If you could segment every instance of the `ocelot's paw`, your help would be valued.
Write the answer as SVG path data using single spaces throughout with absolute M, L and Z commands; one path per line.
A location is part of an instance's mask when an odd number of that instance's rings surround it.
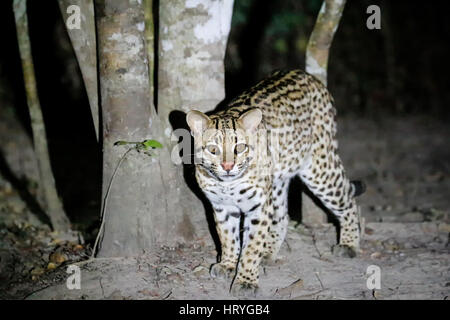
M 333 246 L 332 251 L 333 255 L 337 257 L 340 257 L 353 258 L 357 256 L 357 252 L 356 249 L 347 245 L 343 245 L 340 244 Z
M 232 278 L 235 271 L 235 267 L 233 267 L 227 266 L 221 263 L 217 263 L 211 266 L 210 273 L 211 277 L 215 278 L 224 279 L 230 279 Z
M 246 282 L 241 282 L 235 281 L 232 286 L 230 291 L 233 296 L 240 298 L 244 298 L 255 297 L 258 290 L 258 286 L 259 285 Z

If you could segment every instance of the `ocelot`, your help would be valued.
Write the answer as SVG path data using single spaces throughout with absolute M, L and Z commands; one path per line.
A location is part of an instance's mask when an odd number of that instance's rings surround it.
M 361 191 L 360 185 L 351 183 L 345 174 L 343 165 L 337 153 L 335 110 L 332 97 L 326 87 L 314 77 L 300 70 L 294 70 L 288 72 L 278 71 L 231 101 L 225 110 L 208 115 L 195 110 L 188 112 L 186 119 L 194 137 L 195 151 L 200 161 L 196 165 L 196 179 L 213 206 L 216 225 L 222 248 L 220 261 L 211 267 L 212 277 L 234 277 L 232 292 L 238 295 L 252 293 L 258 288 L 259 266 L 263 259 L 275 259 L 286 234 L 288 221 L 287 208 L 287 196 L 290 179 L 297 175 L 310 190 L 340 221 L 340 243 L 333 248 L 334 253 L 341 256 L 355 256 L 359 248 L 360 237 L 359 210 L 354 197 Z M 240 226 L 241 216 L 244 220 L 241 240 Z

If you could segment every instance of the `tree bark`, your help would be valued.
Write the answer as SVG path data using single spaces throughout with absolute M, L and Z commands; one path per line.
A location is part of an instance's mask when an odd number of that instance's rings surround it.
M 57 193 L 53 173 L 51 167 L 48 149 L 45 127 L 41 108 L 37 92 L 36 82 L 32 57 L 30 41 L 28 31 L 28 24 L 26 0 L 14 0 L 13 4 L 19 48 L 21 59 L 26 92 L 26 97 L 30 115 L 34 146 L 34 148 L 38 161 L 39 174 L 40 178 L 39 185 L 43 192 L 45 203 L 45 208 L 51 222 L 53 229 L 64 232 L 70 230 L 70 224 Z
M 145 34 L 147 49 L 148 64 L 149 76 L 150 96 L 152 99 L 152 103 L 156 102 L 155 101 L 155 82 L 154 84 L 155 76 L 155 22 L 153 10 L 154 4 L 153 0 L 144 0 L 145 22 Z
M 100 122 L 98 106 L 98 92 L 96 38 L 94 7 L 93 0 L 58 0 L 63 19 L 66 22 L 68 18 L 67 8 L 71 5 L 76 5 L 80 7 L 81 23 L 80 29 L 71 29 L 66 26 L 67 31 L 74 49 L 81 72 L 88 97 L 94 126 L 98 142 L 99 134 L 99 122 Z
M 323 83 L 327 86 L 327 71 L 329 52 L 333 38 L 339 24 L 345 4 L 346 0 L 324 0 L 308 43 L 306 53 L 306 72 L 318 78 Z M 327 222 L 327 214 L 313 202 L 314 201 L 306 194 L 302 192 L 302 223 L 309 225 L 319 225 Z
M 188 111 L 194 108 L 201 111 L 210 111 L 225 97 L 224 74 L 224 60 L 227 41 L 230 29 L 233 5 L 233 0 L 160 0 L 159 46 L 158 95 L 158 109 L 161 113 L 161 118 L 167 120 L 171 111 L 176 110 Z

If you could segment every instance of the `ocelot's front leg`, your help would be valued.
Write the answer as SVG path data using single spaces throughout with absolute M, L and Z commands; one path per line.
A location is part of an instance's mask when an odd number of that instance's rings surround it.
M 238 207 L 228 206 L 214 205 L 214 215 L 216 224 L 216 228 L 221 244 L 221 254 L 220 261 L 212 266 L 210 272 L 211 276 L 217 278 L 231 278 L 234 274 L 239 257 L 240 247 L 239 227 L 240 221 L 240 211 Z
M 272 219 L 270 219 L 271 226 L 270 233 L 265 250 L 264 259 L 266 263 L 275 263 L 277 260 L 277 255 L 285 238 L 288 224 L 288 199 L 289 179 L 277 179 L 273 181 L 272 189 L 273 209 L 274 213 Z
M 251 295 L 255 294 L 258 287 L 259 273 L 259 267 L 262 259 L 266 251 L 266 241 L 268 240 L 270 233 L 271 222 L 269 217 L 273 215 L 273 208 L 272 201 L 266 199 L 265 201 L 253 208 L 249 212 L 245 212 L 243 242 L 236 276 L 231 289 L 233 295 L 239 296 L 244 295 Z

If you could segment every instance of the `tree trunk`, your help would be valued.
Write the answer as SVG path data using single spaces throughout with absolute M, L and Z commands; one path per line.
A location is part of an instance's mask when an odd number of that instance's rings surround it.
M 141 254 L 145 248 L 151 248 L 154 242 L 151 214 L 156 208 L 150 201 L 150 195 L 160 191 L 154 189 L 152 181 L 157 180 L 158 168 L 158 161 L 153 161 L 143 154 L 130 151 L 118 169 L 109 189 L 113 174 L 120 160 L 127 150 L 128 146 L 113 146 L 118 140 L 133 141 L 141 141 L 150 138 L 151 112 L 149 90 L 148 69 L 144 36 L 144 13 L 142 5 L 135 1 L 126 2 L 122 1 L 100 0 L 95 2 L 98 38 L 99 63 L 103 132 L 103 198 L 108 200 L 103 203 L 104 223 L 103 237 L 99 249 L 99 256 L 124 256 Z
M 316 23 L 310 37 L 307 48 L 306 55 L 306 71 L 315 76 L 327 86 L 327 69 L 329 52 L 333 38 L 339 24 L 345 4 L 346 0 L 325 0 L 322 5 L 317 18 Z
M 39 175 L 40 177 L 39 186 L 43 192 L 45 203 L 45 208 L 51 222 L 53 229 L 64 232 L 70 230 L 70 224 L 62 205 L 61 201 L 58 196 L 52 171 L 50 162 L 46 135 L 45 126 L 38 96 L 31 50 L 31 46 L 28 31 L 28 22 L 27 15 L 26 0 L 14 0 L 14 11 L 19 48 L 21 59 L 26 92 L 26 97 L 30 115 L 33 136 L 34 148 L 38 161 Z
M 324 0 L 317 18 L 316 23 L 312 32 L 307 46 L 306 57 L 306 72 L 318 78 L 323 83 L 327 86 L 327 71 L 329 52 L 333 38 L 339 24 L 345 4 L 346 0 Z M 302 223 L 309 225 L 319 225 L 327 222 L 327 217 L 324 211 L 316 205 L 313 201 L 307 194 L 302 193 Z
M 171 139 L 173 126 L 168 122 L 174 110 L 186 112 L 194 108 L 203 111 L 211 111 L 225 96 L 224 67 L 224 60 L 227 40 L 230 29 L 233 4 L 232 0 L 222 1 L 160 0 L 159 14 L 158 87 L 157 107 L 159 116 L 161 120 L 161 131 L 164 135 L 163 140 L 172 150 L 174 143 Z M 168 204 L 171 215 L 159 216 L 160 222 L 164 227 L 160 230 L 167 233 L 160 235 L 173 244 L 174 240 L 185 241 L 195 237 L 205 236 L 199 231 L 207 231 L 207 221 L 203 205 L 187 186 L 183 176 L 183 167 L 169 160 L 161 163 L 167 192 L 172 195 Z M 196 181 L 193 175 L 186 178 Z M 184 121 L 185 117 L 183 113 L 180 120 Z M 169 238 L 174 235 L 179 235 L 173 239 Z M 191 139 L 189 134 L 184 138 Z
M 97 139 L 99 138 L 99 127 L 98 92 L 96 35 L 94 9 L 93 0 L 58 0 L 63 19 L 66 22 L 69 16 L 66 9 L 71 5 L 77 5 L 80 9 L 81 22 L 80 29 L 69 29 L 65 22 L 66 28 L 68 33 L 77 58 L 78 64 L 80 68 L 87 94 L 91 110 L 92 117 Z

